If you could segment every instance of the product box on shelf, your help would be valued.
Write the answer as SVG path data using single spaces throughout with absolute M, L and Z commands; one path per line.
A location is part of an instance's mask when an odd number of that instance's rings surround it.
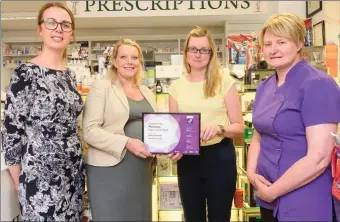
M 247 157 L 250 145 L 250 140 L 245 140 L 244 145 L 244 150 L 243 152 L 244 156 L 243 160 L 244 164 L 244 166 L 247 166 Z
M 241 213 L 239 219 L 240 221 L 255 222 L 259 222 L 261 221 L 261 217 L 260 210 L 258 207 L 250 207 L 248 208 L 244 208 L 242 214 Z
M 236 165 L 239 167 L 243 169 L 245 169 L 244 158 L 244 147 L 240 146 L 235 146 L 236 158 Z
M 158 157 L 157 160 L 157 175 L 160 176 L 171 176 L 171 162 L 169 158 L 165 157 Z
M 239 210 L 236 208 L 232 208 L 231 210 L 231 214 L 230 221 L 241 221 L 243 220 L 239 220 Z
M 243 146 L 244 144 L 244 134 L 242 135 L 243 134 L 239 135 L 233 138 L 233 142 L 234 146 Z
M 163 66 L 156 66 L 156 77 L 157 79 L 162 78 L 178 78 L 182 76 L 183 74 L 183 66 L 181 65 L 170 65 L 166 66 L 162 65 Z
M 176 176 L 177 174 L 177 161 L 173 160 L 171 160 L 167 157 L 158 157 L 157 160 L 157 176 Z
M 182 209 L 182 205 L 181 203 L 179 190 L 178 185 L 177 183 L 161 183 L 159 186 L 159 209 L 162 210 L 180 210 Z
M 239 176 L 237 181 L 239 188 L 243 190 L 244 203 L 251 207 L 256 207 L 256 197 L 255 190 L 253 186 L 249 181 L 247 177 L 248 176 Z
M 158 220 L 155 221 L 174 221 L 179 222 L 183 221 L 184 222 L 184 216 L 183 211 L 179 210 L 175 210 L 177 211 L 159 211 L 158 214 Z
M 169 95 L 167 94 L 157 94 L 156 97 L 156 101 L 157 107 L 159 112 L 168 112 L 169 110 L 168 102 L 169 100 Z
M 171 160 L 172 171 L 172 175 L 175 176 L 177 176 L 177 160 Z
M 252 127 L 247 127 L 247 125 L 244 129 L 244 138 L 245 140 L 250 141 L 252 138 L 254 132 L 254 128 Z
M 249 206 L 249 201 L 250 197 L 248 196 L 250 196 L 249 189 L 248 189 L 250 184 L 248 180 L 247 176 L 243 175 L 242 176 L 238 176 L 238 181 L 237 181 L 239 188 L 243 190 L 243 198 L 244 202 L 248 204 Z

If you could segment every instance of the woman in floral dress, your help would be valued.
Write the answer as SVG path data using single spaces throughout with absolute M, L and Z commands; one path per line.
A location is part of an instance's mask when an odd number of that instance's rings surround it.
M 66 47 L 74 36 L 74 18 L 71 11 L 62 3 L 47 3 L 41 9 L 38 16 L 37 30 L 43 41 L 43 49 L 40 55 L 34 58 L 30 62 L 24 63 L 15 69 L 7 93 L 5 112 L 5 117 L 2 129 L 2 151 L 14 182 L 18 190 L 21 213 L 21 219 L 25 221 L 79 221 L 81 217 L 84 189 L 84 173 L 83 148 L 78 135 L 77 118 L 81 111 L 83 106 L 81 97 L 76 89 L 74 77 L 69 69 L 65 67 L 63 59 L 67 58 Z

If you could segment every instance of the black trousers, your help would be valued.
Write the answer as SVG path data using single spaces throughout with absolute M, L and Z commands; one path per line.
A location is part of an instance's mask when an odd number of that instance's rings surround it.
M 230 221 L 230 215 L 234 193 L 236 188 L 236 178 L 237 174 L 235 149 L 231 139 L 223 139 L 220 143 L 200 148 L 200 155 L 194 156 L 185 155 L 177 162 L 179 188 L 186 222 L 200 222 L 207 221 L 207 209 L 209 222 L 224 221 L 222 222 Z
M 278 222 L 278 219 L 277 218 L 273 216 L 273 210 L 268 209 L 261 207 L 260 208 L 261 218 L 261 222 Z

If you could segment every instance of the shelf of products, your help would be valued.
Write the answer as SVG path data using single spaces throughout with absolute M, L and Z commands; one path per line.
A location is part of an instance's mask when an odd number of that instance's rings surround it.
M 142 47 L 146 70 L 153 69 L 158 65 L 171 66 L 178 65 L 182 66 L 183 54 L 183 47 L 184 41 L 183 39 L 173 38 L 174 39 L 156 40 L 135 40 Z M 69 64 L 73 66 L 84 66 L 89 68 L 91 73 L 97 72 L 97 73 L 101 74 L 105 72 L 105 67 L 106 59 L 104 55 L 104 52 L 111 48 L 117 40 L 113 39 L 114 40 L 86 41 L 78 41 L 69 45 L 67 49 L 69 61 Z M 2 68 L 2 83 L 1 88 L 6 91 L 9 84 L 11 74 L 16 67 L 22 63 L 28 61 L 40 53 L 42 49 L 42 42 L 6 42 L 2 44 L 2 54 L 1 58 Z M 224 64 L 224 41 L 222 37 L 220 38 L 215 38 L 216 45 L 218 46 L 218 56 L 220 59 L 222 64 Z M 155 83 L 151 83 L 152 86 Z
M 20 64 L 29 60 L 29 59 L 39 55 L 42 49 L 41 43 L 37 42 L 38 43 L 30 43 L 20 42 L 18 43 L 6 43 L 2 44 L 2 67 L 5 68 L 11 69 L 15 68 L 20 65 Z

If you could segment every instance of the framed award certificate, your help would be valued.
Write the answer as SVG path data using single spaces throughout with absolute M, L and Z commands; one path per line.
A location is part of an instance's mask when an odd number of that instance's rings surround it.
M 143 141 L 147 149 L 150 153 L 159 154 L 179 153 L 187 155 L 199 155 L 200 139 L 200 113 L 143 113 Z

